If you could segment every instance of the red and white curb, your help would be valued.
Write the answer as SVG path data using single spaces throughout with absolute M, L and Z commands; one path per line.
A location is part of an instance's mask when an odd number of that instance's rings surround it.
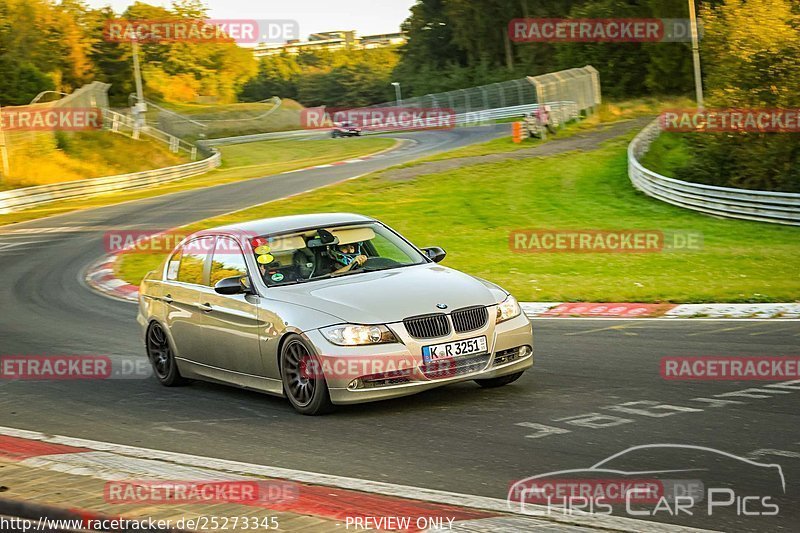
M 800 303 L 723 304 L 719 303 L 699 304 L 661 304 L 639 303 L 596 303 L 576 302 L 568 303 L 546 302 L 521 302 L 521 306 L 528 317 L 533 318 L 616 318 L 620 319 L 653 318 L 678 319 L 682 318 L 743 319 L 800 319 Z
M 374 519 L 384 517 L 409 518 L 410 525 L 403 531 L 420 531 L 417 525 L 439 523 L 450 531 L 586 531 L 600 529 L 627 532 L 698 532 L 703 530 L 613 516 L 587 515 L 532 517 L 509 505 L 506 500 L 274 467 L 54 435 L 0 426 L 0 457 L 27 466 L 109 481 L 131 480 L 216 481 L 252 480 L 257 477 L 295 482 L 300 485 L 297 498 L 275 504 L 253 503 L 275 510 L 342 521 L 358 517 Z M 546 509 L 538 506 L 527 506 L 530 512 Z
M 116 276 L 115 271 L 115 265 L 121 254 L 112 254 L 105 257 L 91 265 L 88 269 L 84 278 L 88 286 L 102 294 L 117 299 L 136 303 L 138 299 L 139 287 L 128 283 Z

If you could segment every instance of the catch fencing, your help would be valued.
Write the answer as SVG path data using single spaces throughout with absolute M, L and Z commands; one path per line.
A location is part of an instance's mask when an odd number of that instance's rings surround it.
M 57 150 L 57 139 L 54 131 L 16 130 L 4 131 L 0 123 L 0 177 L 6 177 L 13 175 L 14 169 L 12 163 L 15 156 L 22 156 L 33 150 L 38 156 Z M 24 106 L 19 106 L 31 111 L 51 109 L 80 108 L 98 108 L 103 109 L 108 107 L 108 101 L 107 92 L 110 85 L 105 83 L 97 82 L 92 82 L 56 100 L 50 101 L 40 101 L 52 95 L 63 95 L 56 91 L 46 91 L 36 96 L 31 104 Z M 5 106 L 0 109 L 0 113 L 14 111 L 15 106 Z
M 364 109 L 396 108 L 429 110 L 440 109 L 454 113 L 453 119 L 456 126 L 473 126 L 503 120 L 519 118 L 535 111 L 541 106 L 547 106 L 552 124 L 558 127 L 593 113 L 602 101 L 599 72 L 591 66 L 579 68 L 465 89 L 456 90 L 372 105 Z M 326 133 L 326 129 L 297 130 L 270 132 L 209 139 L 201 144 L 210 146 L 269 140 L 319 136 Z M 378 123 L 364 124 L 364 134 L 395 132 L 404 130 L 396 124 L 389 126 Z
M 222 106 L 215 107 L 205 106 L 192 110 L 188 109 L 183 112 L 168 109 L 154 102 L 146 101 L 147 107 L 145 118 L 148 123 L 171 135 L 192 140 L 214 139 L 230 136 L 255 134 L 291 130 L 301 127 L 301 106 L 293 101 L 285 102 L 276 96 L 262 102 L 242 103 L 230 107 Z
M 32 103 L 22 107 L 30 111 L 50 109 L 80 109 L 95 108 L 100 110 L 103 122 L 103 129 L 115 133 L 123 134 L 135 139 L 145 136 L 164 144 L 174 153 L 185 152 L 193 162 L 197 157 L 198 148 L 176 136 L 147 125 L 136 127 L 134 119 L 129 115 L 110 110 L 107 94 L 110 84 L 99 82 L 92 82 L 68 94 L 52 91 L 42 92 L 33 99 Z M 52 131 L 16 129 L 5 131 L 0 123 L 0 178 L 24 176 L 14 164 L 14 159 L 27 157 L 40 158 L 56 151 L 59 147 L 58 132 Z M 0 107 L 0 113 L 13 111 L 18 107 Z M 52 101 L 41 101 L 53 95 L 64 96 Z M 208 152 L 202 155 L 212 155 Z
M 132 173 L 21 188 L 0 192 L 0 215 L 51 202 L 149 186 L 203 174 L 221 165 L 221 155 L 214 149 L 200 148 L 175 136 L 149 126 L 136 127 L 135 120 L 128 115 L 109 109 L 107 94 L 109 84 L 93 82 L 55 101 L 40 102 L 50 91 L 40 94 L 26 109 L 72 108 L 99 108 L 103 118 L 103 131 L 125 135 L 135 139 L 145 136 L 167 145 L 172 152 L 185 152 L 193 162 L 168 167 Z M 31 155 L 40 158 L 57 149 L 57 136 L 55 131 L 25 131 L 17 130 L 4 132 L 0 128 L 0 154 L 3 158 L 3 164 L 0 168 L 0 177 L 14 176 L 14 161 L 17 156 Z M 204 159 L 197 161 L 198 151 L 202 153 Z
M 524 116 L 543 104 L 549 106 L 551 118 L 557 125 L 562 125 L 581 116 L 591 114 L 602 102 L 599 72 L 592 65 L 547 74 L 451 91 L 398 100 L 375 105 L 369 108 L 394 107 L 429 109 L 443 108 L 454 111 L 457 125 L 473 125 L 488 121 Z

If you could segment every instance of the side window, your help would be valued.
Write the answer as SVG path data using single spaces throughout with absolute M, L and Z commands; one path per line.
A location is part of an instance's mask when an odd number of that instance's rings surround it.
M 182 248 L 179 248 L 173 255 L 169 260 L 167 265 L 166 280 L 173 281 L 177 280 L 178 274 L 182 253 Z
M 223 279 L 235 276 L 247 276 L 247 269 L 244 257 L 240 247 L 233 239 L 226 237 L 220 237 L 217 241 L 211 265 L 210 284 L 212 287 L 218 282 Z
M 183 247 L 177 278 L 177 281 L 185 283 L 197 284 L 199 285 L 203 284 L 203 277 L 205 261 L 211 250 L 214 243 L 214 237 L 205 237 L 191 241 Z

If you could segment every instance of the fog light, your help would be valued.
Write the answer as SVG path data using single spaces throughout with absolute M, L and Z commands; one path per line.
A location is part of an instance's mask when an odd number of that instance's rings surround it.
M 520 349 L 520 357 L 526 357 L 531 354 L 533 353 L 532 347 L 525 345 L 527 346 L 522 346 Z
M 358 388 L 359 386 L 359 379 L 354 379 L 348 384 L 347 389 L 350 390 L 354 390 Z

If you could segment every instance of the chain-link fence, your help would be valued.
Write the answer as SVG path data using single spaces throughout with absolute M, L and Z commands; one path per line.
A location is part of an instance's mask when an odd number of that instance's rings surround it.
M 535 88 L 537 103 L 550 106 L 551 110 L 551 116 L 556 125 L 565 123 L 593 111 L 601 102 L 601 91 L 599 75 L 598 71 L 590 66 L 582 67 L 526 78 Z
M 427 95 L 379 104 L 372 107 L 386 107 L 393 106 L 413 108 L 443 108 L 454 111 L 457 115 L 499 108 L 514 107 L 522 105 L 536 103 L 536 89 L 527 79 L 518 79 L 476 87 Z
M 0 178 L 14 175 L 16 170 L 13 164 L 13 160 L 30 154 L 39 157 L 55 151 L 58 147 L 57 132 L 53 130 L 18 129 L 4 130 L 2 121 L 0 121 Z M 35 113 L 39 110 L 54 109 L 90 109 L 104 109 L 108 107 L 108 101 L 107 92 L 110 85 L 105 83 L 94 82 L 80 88 L 70 94 L 66 94 L 58 100 L 42 102 L 42 100 L 55 95 L 63 95 L 54 91 L 45 91 L 33 99 L 33 103 L 25 106 L 7 106 L 0 108 L 0 114 L 4 113 L 11 114 L 22 109 Z
M 231 106 L 199 106 L 195 109 L 173 110 L 151 101 L 147 101 L 147 112 L 145 118 L 147 123 L 172 135 L 191 140 L 211 139 L 223 137 L 301 129 L 301 106 L 295 102 L 274 97 L 261 102 L 241 103 Z
M 600 79 L 597 71 L 590 66 L 543 75 L 495 83 L 482 86 L 427 95 L 372 105 L 371 109 L 393 107 L 434 110 L 439 109 L 455 114 L 457 125 L 473 125 L 501 119 L 521 117 L 536 110 L 539 105 L 548 105 L 553 124 L 560 125 L 592 112 L 601 101 Z M 189 140 L 227 138 L 264 133 L 299 130 L 305 127 L 302 120 L 302 106 L 295 102 L 275 97 L 268 101 L 230 106 L 203 106 L 169 109 L 158 103 L 147 101 L 146 123 L 172 135 Z M 380 127 L 372 127 L 372 131 L 381 131 Z
M 197 158 L 198 152 L 205 156 L 211 155 L 209 151 L 200 149 L 193 144 L 150 125 L 137 126 L 128 109 L 123 114 L 110 109 L 107 94 L 110 84 L 93 82 L 69 94 L 60 93 L 56 91 L 46 91 L 37 95 L 29 105 L 0 108 L 0 118 L 4 112 L 10 115 L 23 111 L 32 116 L 42 111 L 55 109 L 96 110 L 101 117 L 100 125 L 104 130 L 125 135 L 134 139 L 139 139 L 143 136 L 167 145 L 172 153 L 184 152 L 193 161 Z M 0 187 L 8 187 L 9 177 L 16 183 L 28 173 L 51 172 L 51 168 L 41 169 L 41 161 L 48 161 L 54 169 L 58 167 L 58 162 L 49 161 L 48 155 L 56 156 L 61 143 L 67 142 L 57 127 L 49 127 L 45 129 L 29 127 L 3 129 L 3 121 L 0 120 Z M 60 99 L 42 102 L 53 95 L 63 95 Z
M 590 113 L 601 101 L 601 91 L 598 71 L 591 66 L 587 66 L 548 74 L 486 85 L 382 103 L 371 107 L 390 107 L 395 106 L 407 108 L 441 108 L 452 110 L 459 119 L 460 124 L 478 123 L 483 116 L 487 119 L 508 118 L 499 113 L 490 111 L 509 110 L 508 117 L 519 116 L 534 109 L 539 105 L 547 105 L 551 107 L 554 119 L 560 123 L 564 123 L 581 115 Z

